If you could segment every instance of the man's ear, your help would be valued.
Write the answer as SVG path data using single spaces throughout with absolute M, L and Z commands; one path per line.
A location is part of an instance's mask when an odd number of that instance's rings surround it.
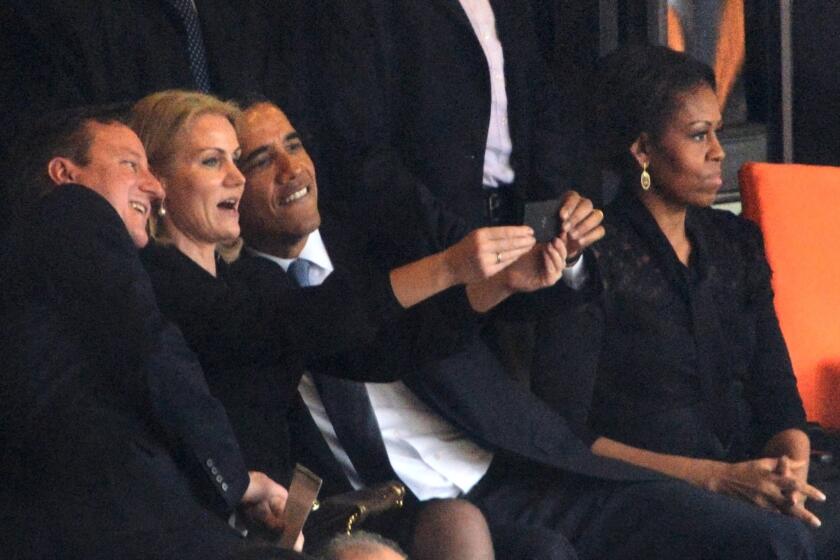
M 650 163 L 650 140 L 646 132 L 642 132 L 636 140 L 631 145 L 629 149 L 630 152 L 641 168 Z
M 79 167 L 71 159 L 61 156 L 57 156 L 49 161 L 47 170 L 49 178 L 57 185 L 61 185 L 75 182 Z

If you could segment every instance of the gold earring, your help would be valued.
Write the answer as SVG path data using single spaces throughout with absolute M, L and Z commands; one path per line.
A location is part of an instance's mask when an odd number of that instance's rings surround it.
M 158 209 L 157 214 L 160 218 L 164 217 L 167 213 L 167 211 L 164 205 L 164 201 L 162 200 Z
M 640 178 L 640 184 L 642 189 L 646 191 L 650 189 L 651 185 L 651 179 L 650 175 L 647 170 L 648 166 L 647 161 L 642 164 L 643 167 Z

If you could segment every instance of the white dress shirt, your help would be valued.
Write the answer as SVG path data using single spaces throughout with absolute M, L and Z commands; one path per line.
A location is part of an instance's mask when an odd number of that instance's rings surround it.
M 311 263 L 309 270 L 309 285 L 320 285 L 334 269 L 333 265 L 329 257 L 320 234 L 319 230 L 316 230 L 308 235 L 307 241 L 298 257 L 289 259 L 281 258 L 246 247 L 246 250 L 249 254 L 267 259 L 279 265 L 287 272 L 291 263 L 299 258 L 305 259 Z
M 458 496 L 470 490 L 486 472 L 492 459 L 492 453 L 478 446 L 465 435 L 429 408 L 401 382 L 386 383 L 367 383 L 366 386 L 389 459 L 395 472 L 420 500 Z M 300 382 L 299 391 L 315 422 L 354 488 L 362 488 L 363 484 L 337 437 L 311 376 L 307 372 Z M 320 284 L 334 269 L 319 232 L 315 231 L 310 235 L 299 257 L 310 261 L 309 280 L 312 285 Z M 287 270 L 294 259 L 283 259 L 247 248 L 250 254 L 269 259 Z
M 506 91 L 503 50 L 497 34 L 495 16 L 488 0 L 460 0 L 460 4 L 466 13 L 487 60 L 490 79 L 491 108 L 483 171 L 483 185 L 495 187 L 501 183 L 510 185 L 514 180 L 515 174 L 510 164 L 512 145 L 508 122 L 508 101 Z

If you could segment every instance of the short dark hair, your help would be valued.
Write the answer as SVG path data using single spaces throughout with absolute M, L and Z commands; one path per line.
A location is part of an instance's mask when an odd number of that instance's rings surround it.
M 681 96 L 701 86 L 708 86 L 714 91 L 716 87 L 714 73 L 710 67 L 686 54 L 661 46 L 643 45 L 622 46 L 600 60 L 593 85 L 594 113 L 592 123 L 594 127 L 592 138 L 597 149 L 601 164 L 620 174 L 625 174 L 637 167 L 628 149 L 641 133 L 646 132 L 654 141 L 659 137 L 668 121 L 679 107 Z
M 89 164 L 89 152 L 93 139 L 89 126 L 90 123 L 109 124 L 117 123 L 126 124 L 126 115 L 129 107 L 126 103 L 94 106 L 83 106 L 46 113 L 35 120 L 28 132 L 19 139 L 12 151 L 12 160 L 13 178 L 19 186 L 12 195 L 13 214 L 20 215 L 33 205 L 41 198 L 56 188 L 47 171 L 49 161 L 56 157 L 65 157 L 82 166 Z
M 274 106 L 278 106 L 277 104 L 262 93 L 251 91 L 244 94 L 236 98 L 235 101 L 243 112 L 247 111 L 257 105 L 264 104 L 269 104 Z

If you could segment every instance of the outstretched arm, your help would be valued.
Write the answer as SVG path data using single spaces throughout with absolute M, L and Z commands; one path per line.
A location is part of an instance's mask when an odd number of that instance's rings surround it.
M 529 292 L 554 285 L 562 276 L 566 258 L 566 248 L 560 238 L 555 238 L 551 242 L 535 246 L 509 267 L 490 278 L 467 286 L 467 295 L 473 309 L 479 312 L 488 311 L 515 293 L 522 292 Z
M 505 226 L 499 227 L 483 228 L 473 231 L 460 241 L 443 251 L 392 270 L 390 276 L 392 288 L 397 299 L 403 307 L 408 308 L 450 287 L 461 284 L 467 284 L 489 278 L 508 267 L 534 246 L 535 242 L 531 228 L 524 226 Z

